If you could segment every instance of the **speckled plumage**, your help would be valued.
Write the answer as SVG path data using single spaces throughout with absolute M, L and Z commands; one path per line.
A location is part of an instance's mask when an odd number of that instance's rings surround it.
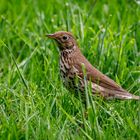
M 50 38 L 51 38 L 55 39 L 58 44 L 59 50 L 60 48 L 60 74 L 63 80 L 64 84 L 68 89 L 73 89 L 75 92 L 80 90 L 81 94 L 84 94 L 85 86 L 85 82 L 84 77 L 86 77 L 86 82 L 87 84 L 91 83 L 92 93 L 94 94 L 98 94 L 105 98 L 109 98 L 128 99 L 134 99 L 139 100 L 140 98 L 139 96 L 136 96 L 131 94 L 125 90 L 111 79 L 92 66 L 89 62 L 82 54 L 77 44 L 75 39 L 72 35 L 72 34 L 68 32 L 61 31 L 59 32 L 55 32 L 57 33 L 46 35 Z M 84 75 L 83 68 L 84 66 L 85 70 L 86 73 Z

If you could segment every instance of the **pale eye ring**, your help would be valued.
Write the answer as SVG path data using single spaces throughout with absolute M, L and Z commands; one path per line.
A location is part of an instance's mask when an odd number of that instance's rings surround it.
M 62 38 L 63 40 L 67 40 L 68 38 L 68 36 L 64 35 Z

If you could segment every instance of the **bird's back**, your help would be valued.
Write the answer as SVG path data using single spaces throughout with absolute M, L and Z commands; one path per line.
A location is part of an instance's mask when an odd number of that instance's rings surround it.
M 128 92 L 125 90 L 115 82 L 111 79 L 102 73 L 97 69 L 91 65 L 89 61 L 83 56 L 79 49 L 78 49 L 74 56 L 72 56 L 73 60 L 73 65 L 78 71 L 79 72 L 78 75 L 79 76 L 82 78 L 84 78 L 83 70 L 82 65 L 84 65 L 86 72 L 86 76 L 87 80 L 91 81 L 93 83 L 93 87 L 94 89 L 95 87 L 94 92 L 97 88 L 97 92 L 101 92 L 103 94 L 102 96 L 109 98 L 111 97 L 123 99 L 125 98 L 126 99 L 140 99 L 140 97 L 138 96 L 133 95 Z

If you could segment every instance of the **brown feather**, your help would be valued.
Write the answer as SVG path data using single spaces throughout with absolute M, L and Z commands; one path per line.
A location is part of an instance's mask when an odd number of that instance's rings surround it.
M 61 32 L 55 32 L 57 33 L 46 35 L 50 38 L 51 38 L 55 39 L 58 43 L 58 46 L 60 50 L 61 54 L 60 65 L 60 71 L 66 85 L 71 88 L 73 89 L 75 88 L 80 88 L 81 92 L 83 92 L 85 84 L 84 83 L 84 76 L 86 76 L 87 82 L 91 81 L 92 83 L 92 90 L 93 94 L 98 93 L 102 96 L 108 98 L 130 99 L 134 99 L 139 100 L 140 98 L 139 96 L 136 96 L 131 94 L 125 90 L 115 82 L 111 79 L 92 66 L 88 60 L 83 56 L 80 50 L 77 45 L 75 38 L 73 37 L 71 33 L 67 32 L 59 31 Z M 80 84 L 79 87 L 76 86 L 74 82 L 74 79 L 76 75 L 79 77 Z M 83 69 L 83 65 L 84 65 L 86 73 L 85 74 L 87 75 L 84 75 Z
M 79 71 L 79 75 L 80 77 L 84 77 L 82 68 L 82 64 L 84 64 L 86 71 L 86 75 L 88 80 L 90 80 L 95 83 L 99 84 L 99 85 L 109 89 L 111 89 L 120 91 L 124 91 L 120 86 L 111 79 L 105 75 L 103 74 L 98 70 L 92 66 L 89 62 L 81 53 L 79 49 L 78 48 L 76 52 L 75 50 L 75 54 L 72 56 L 74 63 L 73 62 L 74 67 L 78 69 Z M 76 56 L 77 56 L 78 54 L 78 57 L 73 57 Z
M 82 78 L 83 80 L 84 76 L 82 66 L 84 64 L 86 72 L 86 76 L 87 80 L 89 80 L 94 83 L 95 83 L 100 86 L 102 90 L 97 91 L 99 92 L 102 92 L 103 96 L 107 98 L 111 98 L 128 99 L 134 99 L 139 100 L 140 98 L 139 96 L 137 96 L 133 95 L 125 90 L 115 82 L 111 79 L 92 66 L 86 58 L 82 55 L 80 50 L 79 49 L 79 48 L 76 49 L 72 57 L 70 57 L 74 60 L 72 61 L 73 63 L 72 65 L 79 71 L 78 76 Z

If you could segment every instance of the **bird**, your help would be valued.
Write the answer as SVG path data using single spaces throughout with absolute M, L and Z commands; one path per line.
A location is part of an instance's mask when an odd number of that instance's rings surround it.
M 82 53 L 80 49 L 74 36 L 73 36 L 71 32 L 63 31 L 59 31 L 52 34 L 46 34 L 47 37 L 55 40 L 59 49 L 60 55 L 60 60 L 59 64 L 60 70 L 60 76 L 66 88 L 71 91 L 71 90 L 75 92 L 76 95 L 78 91 L 79 92 L 81 93 L 82 97 L 84 97 L 85 87 L 86 86 L 90 84 L 91 85 L 91 89 L 92 95 L 97 95 L 103 98 L 108 99 L 129 99 L 140 100 L 140 96 L 137 96 L 130 93 L 128 91 L 124 89 L 113 80 L 101 72 L 90 63 Z

